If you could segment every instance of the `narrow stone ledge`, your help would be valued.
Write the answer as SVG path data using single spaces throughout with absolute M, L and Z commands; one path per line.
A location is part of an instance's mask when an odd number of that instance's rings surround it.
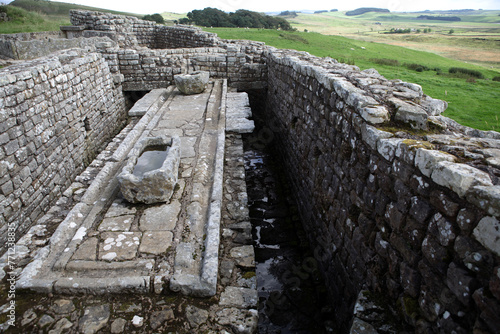
M 377 143 L 377 151 L 387 160 L 391 162 L 392 162 L 393 158 L 394 160 L 395 154 L 399 144 L 404 140 L 400 138 L 388 138 L 386 139 L 380 139 Z
M 363 119 L 372 124 L 380 124 L 386 122 L 390 120 L 390 116 L 388 111 L 385 107 L 381 106 L 372 106 L 370 107 L 365 107 L 360 109 L 360 115 Z
M 430 177 L 433 171 L 436 167 L 439 162 L 444 161 L 454 162 L 456 159 L 453 155 L 443 152 L 434 150 L 430 150 L 422 148 L 417 150 L 415 158 L 415 165 L 425 176 Z
M 446 187 L 456 192 L 460 197 L 464 197 L 471 187 L 476 185 L 493 186 L 490 177 L 485 173 L 473 167 L 463 164 L 455 163 L 447 161 L 442 161 L 436 164 L 431 176 L 432 180 L 438 184 Z
M 373 149 L 377 149 L 377 142 L 382 139 L 386 139 L 395 136 L 391 133 L 377 129 L 377 128 L 367 124 L 362 124 L 361 127 L 361 135 L 364 142 Z
M 426 112 L 420 107 L 416 105 L 408 103 L 396 98 L 391 98 L 387 100 L 396 108 L 396 113 L 394 117 L 396 121 L 401 121 L 410 125 L 412 128 L 417 129 L 427 130 L 428 126 L 427 122 L 428 120 L 428 116 Z

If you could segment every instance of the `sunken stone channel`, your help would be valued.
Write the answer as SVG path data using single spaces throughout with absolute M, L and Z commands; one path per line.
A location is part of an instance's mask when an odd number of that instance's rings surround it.
M 180 158 L 180 137 L 169 138 L 163 137 L 147 137 L 138 142 L 129 155 L 127 163 L 118 177 L 120 184 L 122 193 L 126 200 L 132 203 L 141 203 L 150 204 L 169 201 L 172 196 L 177 183 Z

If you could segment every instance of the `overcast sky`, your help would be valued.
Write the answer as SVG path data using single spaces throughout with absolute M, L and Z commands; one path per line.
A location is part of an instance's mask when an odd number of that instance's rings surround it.
M 402 0 L 352 0 L 348 1 L 322 0 L 212 0 L 210 1 L 194 0 L 93 0 L 66 0 L 66 2 L 141 14 L 158 13 L 166 12 L 185 13 L 195 9 L 202 9 L 206 7 L 214 7 L 226 11 L 233 12 L 238 9 L 247 9 L 262 12 L 293 10 L 328 10 L 333 9 L 346 10 L 350 10 L 362 7 L 371 7 L 386 8 L 392 11 L 411 11 L 461 9 L 496 9 L 500 10 L 500 0 L 418 0 L 414 1 Z M 0 0 L 0 2 L 8 2 L 5 0 Z

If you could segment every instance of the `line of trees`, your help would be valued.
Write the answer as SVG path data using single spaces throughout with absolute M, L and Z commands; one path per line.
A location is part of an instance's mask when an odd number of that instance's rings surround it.
M 461 21 L 461 18 L 456 16 L 433 16 L 425 15 L 421 15 L 416 18 L 418 19 L 437 20 L 446 21 Z
M 370 12 L 376 12 L 387 13 L 391 12 L 387 9 L 379 8 L 366 7 L 362 7 L 351 11 L 348 11 L 344 14 L 348 16 L 352 16 L 361 15 Z
M 221 10 L 214 8 L 208 7 L 202 10 L 193 10 L 187 14 L 187 18 L 182 18 L 175 23 L 184 24 L 193 24 L 208 27 L 239 27 L 258 28 L 271 29 L 294 30 L 288 21 L 280 17 L 264 15 L 256 12 L 241 9 L 229 14 Z

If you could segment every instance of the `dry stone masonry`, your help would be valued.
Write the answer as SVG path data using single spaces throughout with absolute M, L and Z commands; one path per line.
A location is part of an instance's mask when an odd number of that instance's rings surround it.
M 128 17 L 93 12 L 71 11 L 72 27 L 62 27 L 65 36 L 78 39 L 98 37 L 89 50 L 73 49 L 0 69 L 0 215 L 2 244 L 8 245 L 9 232 L 15 231 L 19 261 L 35 260 L 24 269 L 20 285 L 28 288 L 40 265 L 63 232 L 56 232 L 49 243 L 41 239 L 48 233 L 42 224 L 62 210 L 49 209 L 52 204 L 72 203 L 70 216 L 57 218 L 70 228 L 83 209 L 93 211 L 89 201 L 97 188 L 85 183 L 91 179 L 103 182 L 97 171 L 112 174 L 106 164 L 118 167 L 127 153 L 123 146 L 109 143 L 115 152 L 91 163 L 89 178 L 79 175 L 101 151 L 110 140 L 127 142 L 127 137 L 138 139 L 144 131 L 154 136 L 165 130 L 181 137 L 181 175 L 187 194 L 178 189 L 170 203 L 136 212 L 117 199 L 110 202 L 94 204 L 106 211 L 97 227 L 83 225 L 70 236 L 67 253 L 63 247 L 53 263 L 86 272 L 87 261 L 113 264 L 119 272 L 128 261 L 141 261 L 135 281 L 124 284 L 128 290 L 159 293 L 165 288 L 199 296 L 216 295 L 218 306 L 208 311 L 191 306 L 185 310 L 190 329 L 203 328 L 205 321 L 234 332 L 249 333 L 256 329 L 256 286 L 248 270 L 254 266 L 248 240 L 235 248 L 233 235 L 250 229 L 238 159 L 224 161 L 230 172 L 223 169 L 224 151 L 234 158 L 241 150 L 241 135 L 228 135 L 224 131 L 251 132 L 247 99 L 230 89 L 246 90 L 264 106 L 265 133 L 276 142 L 294 190 L 309 239 L 328 286 L 328 290 L 341 332 L 386 332 L 387 326 L 372 317 L 385 304 L 404 329 L 421 333 L 455 332 L 459 333 L 478 332 L 493 333 L 500 332 L 500 133 L 466 128 L 441 115 L 448 104 L 425 95 L 419 85 L 384 78 L 374 69 L 366 70 L 292 50 L 280 50 L 258 42 L 225 40 L 190 26 L 167 27 Z M 186 121 L 179 108 L 166 109 L 182 99 L 196 107 L 197 95 L 181 97 L 172 87 L 175 75 L 207 70 L 213 82 L 214 92 L 221 91 L 222 101 L 208 97 L 206 116 Z M 74 292 L 83 287 L 68 277 L 50 276 L 37 289 L 58 292 Z M 112 138 L 126 123 L 124 91 L 152 91 L 129 112 L 134 118 L 124 131 L 128 134 Z M 105 293 L 111 281 L 95 281 L 93 293 Z M 209 174 L 215 183 L 222 181 L 232 186 L 207 188 L 205 178 Z M 224 206 L 243 198 L 240 212 Z M 160 228 L 155 222 L 168 211 L 170 220 Z M 161 260 L 171 244 L 175 255 Z M 178 219 L 190 228 L 176 231 Z M 91 269 L 104 275 L 107 267 Z M 141 314 L 133 326 L 143 326 Z M 116 319 L 114 327 L 126 326 Z

